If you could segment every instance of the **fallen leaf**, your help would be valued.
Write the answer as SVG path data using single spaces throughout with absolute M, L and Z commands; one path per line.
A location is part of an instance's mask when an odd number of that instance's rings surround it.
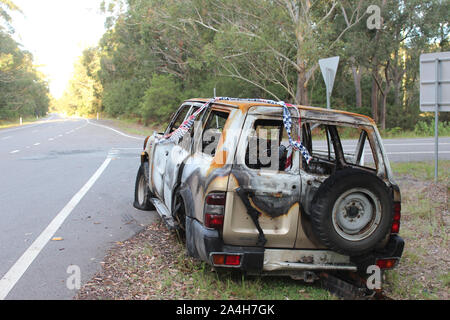
M 50 240 L 54 241 L 61 241 L 64 239 L 61 237 L 55 237 Z

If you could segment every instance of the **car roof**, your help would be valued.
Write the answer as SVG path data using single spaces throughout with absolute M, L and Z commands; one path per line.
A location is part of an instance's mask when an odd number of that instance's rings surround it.
M 361 123 L 375 125 L 375 123 L 373 119 L 365 115 L 350 112 L 341 110 L 329 109 L 317 107 L 300 105 L 294 105 L 300 110 L 309 111 L 308 113 L 316 118 L 320 118 L 323 120 L 328 120 L 335 121 L 339 120 L 339 115 L 343 116 L 341 120 L 346 123 L 351 117 L 352 122 L 359 122 Z M 217 100 L 213 103 L 224 107 L 235 108 L 239 108 L 242 112 L 246 112 L 252 107 L 257 106 L 272 107 L 276 108 L 280 106 L 278 106 L 273 104 L 261 102 L 244 100 L 235 100 L 231 101 L 227 100 Z M 206 103 L 212 99 L 200 98 L 186 100 L 185 102 L 195 102 Z

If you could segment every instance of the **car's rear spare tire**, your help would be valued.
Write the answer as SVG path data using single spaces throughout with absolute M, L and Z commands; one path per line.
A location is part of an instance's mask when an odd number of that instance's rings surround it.
M 311 220 L 313 229 L 316 235 L 323 244 L 330 249 L 340 253 L 352 256 L 360 255 L 373 250 L 390 232 L 393 220 L 393 202 L 388 188 L 383 181 L 374 174 L 358 169 L 348 168 L 336 172 L 323 182 L 314 197 L 311 213 Z

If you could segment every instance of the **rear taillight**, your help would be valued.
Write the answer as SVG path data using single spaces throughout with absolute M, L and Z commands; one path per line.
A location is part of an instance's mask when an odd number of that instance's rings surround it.
M 218 230 L 222 230 L 223 228 L 223 221 L 224 216 L 222 215 L 218 215 L 207 213 L 205 215 L 205 226 L 208 228 L 216 229 Z
M 401 203 L 399 202 L 395 202 L 394 205 L 394 214 L 393 223 L 391 229 L 391 234 L 399 234 L 401 215 Z
M 212 258 L 214 266 L 229 266 L 233 267 L 240 266 L 241 262 L 241 255 L 237 254 L 212 254 Z
M 214 192 L 208 194 L 205 199 L 205 205 L 204 210 L 205 214 L 204 217 L 204 221 L 205 227 L 218 230 L 223 230 L 226 196 L 226 192 Z
M 376 265 L 381 269 L 391 269 L 395 267 L 398 261 L 398 259 L 392 258 L 388 259 L 380 259 L 376 261 Z
M 226 196 L 225 198 L 225 193 L 219 192 L 221 193 L 211 193 L 207 195 L 206 200 L 206 204 L 209 205 L 225 206 Z

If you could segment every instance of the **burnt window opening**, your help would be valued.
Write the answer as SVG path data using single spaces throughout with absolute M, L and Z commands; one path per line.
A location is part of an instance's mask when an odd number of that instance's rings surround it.
M 229 116 L 229 113 L 215 110 L 212 110 L 208 116 L 202 135 L 202 152 L 211 156 L 215 156 L 218 146 L 220 142 L 225 125 L 227 120 Z
M 369 138 L 369 136 L 366 130 L 362 128 L 358 127 L 345 126 L 338 126 L 337 128 L 342 145 L 345 161 L 347 164 L 373 170 L 377 169 L 376 163 L 373 156 L 373 151 L 372 144 Z
M 372 146 L 366 130 L 360 127 L 340 125 L 332 125 L 315 122 L 309 122 L 302 125 L 302 142 L 312 156 L 312 160 L 308 166 L 303 162 L 303 167 L 306 171 L 317 174 L 331 174 L 337 169 L 347 166 L 355 166 L 376 171 L 376 164 L 373 157 Z
M 301 166 L 308 172 L 316 174 L 330 175 L 336 168 L 337 160 L 334 143 L 336 143 L 333 138 L 332 132 L 327 124 L 310 122 L 302 124 L 302 143 L 308 150 L 312 158 L 308 166 L 304 160 Z
M 178 129 L 185 119 L 191 107 L 190 105 L 186 105 L 182 107 L 172 120 L 169 126 L 166 131 L 166 134 L 169 134 L 173 132 L 177 129 Z
M 256 120 L 251 131 L 248 135 L 248 143 L 245 156 L 245 163 L 248 168 L 258 170 L 260 169 L 282 171 L 288 171 L 292 166 L 292 153 L 289 149 L 289 141 L 284 126 L 283 121 L 279 120 L 275 120 L 259 119 L 261 120 Z
M 192 150 L 195 131 L 200 129 L 201 131 L 201 120 L 206 111 L 205 110 L 207 109 L 205 109 L 199 113 L 196 117 L 192 126 L 190 127 L 188 132 L 179 139 L 178 144 L 188 151 Z M 198 106 L 193 106 L 190 110 L 188 114 L 186 115 L 185 120 L 196 112 L 201 108 Z

